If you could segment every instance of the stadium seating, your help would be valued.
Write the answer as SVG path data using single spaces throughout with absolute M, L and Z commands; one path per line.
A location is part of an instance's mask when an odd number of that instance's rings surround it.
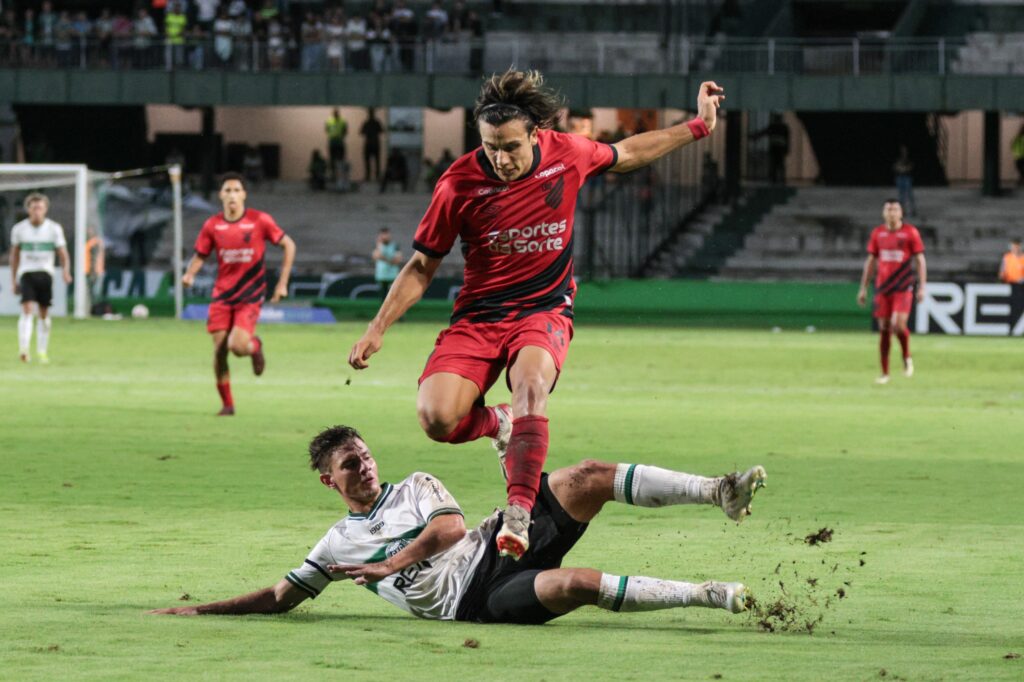
M 770 211 L 746 238 L 742 249 L 728 260 L 718 275 L 724 279 L 846 281 L 857 281 L 863 264 L 866 244 L 871 229 L 879 223 L 882 200 L 895 192 L 888 188 L 836 188 L 815 187 L 798 190 L 794 198 Z M 920 215 L 906 220 L 919 228 L 926 246 L 930 279 L 995 281 L 1000 257 L 1010 238 L 1020 234 L 1020 216 L 1024 214 L 1024 197 L 994 198 L 981 197 L 976 189 L 923 188 L 914 191 Z
M 960 48 L 958 58 L 953 65 L 953 72 L 967 74 L 1024 74 L 1024 33 L 998 33 L 979 32 L 968 34 L 966 45 Z

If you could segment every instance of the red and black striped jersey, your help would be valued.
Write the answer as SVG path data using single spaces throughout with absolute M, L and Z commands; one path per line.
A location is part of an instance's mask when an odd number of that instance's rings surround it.
M 484 322 L 518 319 L 536 312 L 558 310 L 570 317 L 576 288 L 573 279 L 573 222 L 577 196 L 587 178 L 610 169 L 617 161 L 616 148 L 576 135 L 539 129 L 532 168 L 523 178 L 509 182 L 498 178 L 482 148 L 461 157 L 440 178 L 427 211 L 416 232 L 413 247 L 428 256 L 438 258 L 447 254 L 459 237 L 465 258 L 464 284 L 455 302 L 452 322 L 462 319 Z
M 924 246 L 918 231 L 913 225 L 903 223 L 898 229 L 890 231 L 885 225 L 880 225 L 873 229 L 866 251 L 877 258 L 877 271 L 875 285 L 876 293 L 889 294 L 912 289 L 915 283 L 915 276 L 911 266 L 912 257 L 924 251 Z
M 216 250 L 218 266 L 212 301 L 225 304 L 262 303 L 266 292 L 266 273 L 264 260 L 267 241 L 277 245 L 285 234 L 269 214 L 248 208 L 237 221 L 228 221 L 222 212 L 210 217 L 204 224 L 195 243 L 195 254 L 204 259 Z

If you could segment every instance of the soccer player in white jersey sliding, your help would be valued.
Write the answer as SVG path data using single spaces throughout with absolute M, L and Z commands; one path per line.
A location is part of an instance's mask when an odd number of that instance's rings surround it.
M 55 256 L 59 256 L 65 285 L 71 283 L 70 261 L 62 226 L 48 218 L 49 199 L 41 193 L 31 193 L 24 199 L 24 207 L 29 217 L 13 226 L 11 234 L 11 254 L 12 290 L 21 296 L 22 311 L 18 323 L 19 356 L 22 362 L 29 362 L 33 322 L 33 304 L 38 308 L 37 336 L 36 347 L 39 360 L 44 364 L 48 364 L 48 343 L 52 324 L 48 312 L 52 302 L 52 284 L 55 271 Z
M 310 444 L 311 463 L 325 486 L 340 493 L 351 513 L 330 529 L 301 564 L 273 586 L 219 602 L 155 610 L 150 613 L 180 615 L 282 613 L 317 595 L 333 581 L 351 579 L 398 607 L 425 619 L 530 624 L 541 624 L 588 604 L 612 611 L 643 611 L 692 606 L 720 608 L 737 614 L 747 608 L 748 590 L 741 582 L 685 582 L 646 577 L 613 575 L 589 568 L 560 568 L 563 559 L 607 501 L 653 508 L 691 503 L 719 505 L 728 517 L 738 522 L 750 513 L 751 499 L 767 478 L 764 469 L 758 465 L 745 473 L 709 478 L 644 465 L 607 463 L 590 460 L 543 475 L 529 531 L 531 544 L 520 560 L 500 556 L 493 538 L 502 525 L 502 512 L 496 512 L 470 531 L 466 529 L 461 508 L 437 478 L 417 471 L 396 485 L 379 482 L 376 462 L 359 434 L 351 427 L 335 426 L 320 433 Z

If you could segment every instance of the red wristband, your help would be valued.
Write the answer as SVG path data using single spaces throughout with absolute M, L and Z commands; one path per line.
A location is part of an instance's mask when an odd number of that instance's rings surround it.
M 711 132 L 702 118 L 698 117 L 687 122 L 686 124 L 692 133 L 694 140 L 698 140 L 705 137 L 709 136 Z

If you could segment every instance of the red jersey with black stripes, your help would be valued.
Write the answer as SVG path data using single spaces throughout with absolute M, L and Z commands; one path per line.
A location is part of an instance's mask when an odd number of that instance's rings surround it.
M 222 212 L 210 217 L 204 224 L 195 243 L 195 253 L 202 258 L 207 258 L 215 249 L 218 265 L 212 301 L 229 305 L 264 302 L 266 290 L 266 273 L 264 260 L 267 241 L 277 245 L 286 234 L 269 214 L 248 208 L 236 222 L 227 220 Z
M 912 257 L 925 251 L 918 229 L 912 225 L 903 223 L 897 230 L 890 230 L 884 225 L 877 226 L 873 231 L 868 241 L 867 252 L 877 258 L 877 271 L 875 285 L 876 293 L 889 294 L 912 289 L 915 283 L 915 275 L 911 267 Z
M 430 257 L 439 258 L 447 254 L 459 238 L 465 259 L 464 284 L 455 302 L 452 323 L 464 318 L 471 321 L 493 322 L 524 317 L 536 312 L 555 311 L 571 317 L 576 288 L 573 278 L 573 222 L 578 192 L 588 178 L 612 168 L 617 161 L 616 148 L 576 135 L 539 129 L 532 168 L 523 178 L 509 182 L 498 178 L 482 148 L 461 157 L 440 178 L 427 211 L 416 232 L 413 247 Z

